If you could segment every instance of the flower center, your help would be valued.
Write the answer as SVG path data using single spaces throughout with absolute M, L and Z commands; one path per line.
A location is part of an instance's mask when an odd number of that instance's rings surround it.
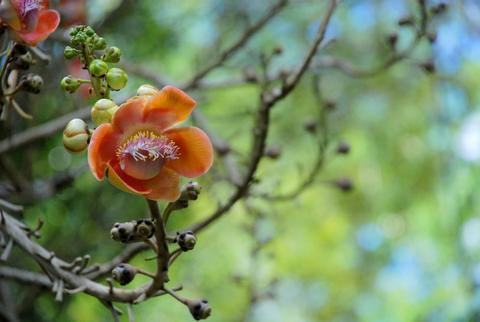
M 172 140 L 165 136 L 160 136 L 150 131 L 139 131 L 127 139 L 123 144 L 119 146 L 116 152 L 121 169 L 127 174 L 135 178 L 145 180 L 155 177 L 160 171 L 166 160 L 171 160 L 178 159 L 180 154 L 178 146 Z

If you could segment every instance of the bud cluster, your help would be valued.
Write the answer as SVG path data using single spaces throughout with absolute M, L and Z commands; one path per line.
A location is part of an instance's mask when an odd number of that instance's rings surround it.
M 134 220 L 129 222 L 119 223 L 115 223 L 111 231 L 111 238 L 114 240 L 119 241 L 123 243 L 129 243 L 141 241 L 152 237 L 155 231 L 155 227 L 150 219 L 142 219 L 138 220 Z
M 70 33 L 71 39 L 70 45 L 65 48 L 64 53 L 65 59 L 71 59 L 78 58 L 82 63 L 90 75 L 90 80 L 86 80 L 78 79 L 70 75 L 66 76 L 61 82 L 61 86 L 67 93 L 73 93 L 84 83 L 91 83 L 96 95 L 101 98 L 109 97 L 109 90 L 118 91 L 125 87 L 128 81 L 128 77 L 124 70 L 117 67 L 110 66 L 120 61 L 121 51 L 118 47 L 108 47 L 104 38 L 97 35 L 92 27 L 80 25 L 73 28 Z

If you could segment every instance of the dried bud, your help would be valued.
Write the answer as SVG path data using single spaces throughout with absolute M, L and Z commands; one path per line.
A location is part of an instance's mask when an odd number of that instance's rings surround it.
M 197 240 L 195 236 L 192 231 L 189 231 L 181 233 L 177 233 L 176 241 L 178 244 L 181 250 L 185 252 L 194 249 L 194 248 L 196 244 Z
M 281 55 L 283 52 L 283 47 L 281 46 L 276 46 L 273 50 L 273 54 L 276 55 Z
M 40 93 L 40 91 L 43 85 L 43 81 L 42 77 L 36 74 L 31 73 L 22 77 L 21 81 L 20 81 L 22 84 L 22 88 L 26 91 L 36 94 Z
M 411 16 L 406 16 L 408 17 L 404 17 L 399 20 L 398 23 L 399 26 L 410 26 L 414 25 L 415 21 L 413 17 Z
M 255 83 L 259 81 L 259 79 L 257 73 L 251 68 L 246 68 L 243 73 L 244 74 L 244 78 L 247 82 L 251 83 Z
M 34 65 L 34 60 L 30 52 L 26 52 L 26 53 L 22 55 L 15 55 L 12 62 L 13 68 L 23 70 L 27 70 L 33 63 Z
M 187 305 L 192 316 L 195 320 L 200 320 L 208 318 L 211 314 L 212 309 L 211 308 L 207 300 L 189 300 L 187 304 Z
M 89 139 L 90 135 L 89 133 L 88 126 L 83 120 L 77 118 L 71 120 L 66 126 L 63 132 L 63 143 L 65 148 L 70 152 L 75 153 L 79 153 L 85 150 L 88 146 Z
M 152 237 L 155 231 L 155 227 L 150 219 L 141 219 L 128 222 L 120 223 L 115 223 L 111 231 L 111 238 L 116 241 L 119 241 L 123 243 L 128 243 L 141 241 Z
M 353 189 L 353 185 L 352 181 L 348 178 L 341 178 L 339 179 L 338 179 L 334 182 L 335 186 L 345 192 L 348 192 L 352 190 Z
M 73 93 L 79 88 L 81 84 L 80 83 L 77 79 L 70 75 L 68 75 L 62 79 L 61 84 L 62 89 L 67 92 L 72 94 Z
M 77 56 L 80 52 L 76 49 L 69 46 L 66 46 L 64 50 L 64 57 L 67 59 L 71 59 Z
M 108 72 L 106 76 L 107 82 L 109 87 L 113 90 L 117 91 L 125 87 L 128 81 L 128 76 L 124 70 L 119 68 L 111 68 Z
M 104 76 L 107 72 L 108 71 L 108 67 L 107 63 L 99 59 L 96 59 L 92 61 L 89 66 L 89 73 L 96 77 L 100 77 Z
M 309 119 L 304 122 L 304 127 L 305 131 L 306 131 L 313 134 L 314 133 L 316 132 L 318 124 L 318 121 L 315 119 Z
M 396 45 L 398 40 L 398 34 L 396 33 L 392 33 L 387 36 L 387 41 L 391 48 L 395 48 Z
M 15 56 L 19 55 L 23 55 L 27 53 L 28 51 L 27 45 L 26 47 L 25 45 L 18 43 L 16 43 L 13 48 L 13 55 Z
M 428 73 L 434 73 L 436 69 L 435 70 L 435 66 L 432 60 L 428 60 L 420 64 L 420 67 L 425 71 Z
M 350 145 L 346 142 L 340 142 L 337 147 L 336 152 L 339 154 L 348 154 L 350 151 Z
M 99 99 L 93 106 L 91 110 L 91 117 L 94 123 L 98 126 L 104 123 L 110 123 L 114 114 L 119 108 L 116 103 L 111 100 L 107 99 Z
M 135 277 L 138 271 L 136 268 L 128 264 L 124 263 L 122 263 L 115 267 L 112 271 L 112 276 L 115 281 L 119 282 L 120 285 L 126 285 L 130 283 Z
M 273 159 L 277 159 L 279 158 L 281 154 L 281 150 L 279 146 L 274 145 L 266 148 L 264 155 L 269 158 Z
M 429 32 L 428 32 L 426 36 L 430 43 L 434 43 L 436 40 L 437 36 L 436 32 L 432 31 L 431 31 Z
M 159 90 L 155 87 L 151 85 L 147 84 L 143 84 L 145 85 L 142 85 L 138 88 L 137 93 L 138 96 L 148 96 L 155 95 Z
M 113 46 L 108 48 L 102 58 L 106 62 L 114 63 L 118 63 L 120 60 L 121 54 L 121 50 L 117 47 L 116 47 Z
M 430 10 L 433 15 L 438 15 L 444 13 L 447 9 L 447 4 L 442 2 L 432 7 Z

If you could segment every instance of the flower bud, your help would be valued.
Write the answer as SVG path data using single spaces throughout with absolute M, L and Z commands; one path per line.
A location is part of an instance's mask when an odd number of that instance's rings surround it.
M 24 76 L 23 77 L 21 81 L 23 89 L 26 91 L 36 94 L 40 93 L 40 91 L 43 85 L 43 81 L 42 77 L 36 74 L 31 73 Z
M 188 308 L 192 316 L 195 320 L 199 320 L 206 319 L 211 315 L 212 310 L 207 300 L 189 300 L 187 303 Z
M 102 37 L 96 37 L 94 40 L 94 49 L 97 50 L 101 50 L 105 49 L 107 45 L 105 39 Z
M 71 59 L 75 57 L 79 54 L 79 51 L 76 49 L 69 46 L 66 46 L 64 50 L 64 57 L 67 59 Z
M 143 84 L 145 85 L 142 85 L 138 88 L 137 93 L 138 96 L 146 96 L 155 95 L 159 90 L 155 87 L 151 85 L 147 84 Z
M 109 47 L 103 56 L 103 60 L 107 62 L 114 63 L 118 63 L 120 60 L 121 54 L 121 50 L 117 47 Z
M 201 186 L 196 182 L 190 181 L 192 182 L 187 183 L 182 189 L 181 195 L 179 199 L 182 200 L 194 200 L 198 199 L 198 195 L 200 194 L 201 190 Z
M 349 192 L 353 189 L 353 185 L 352 181 L 348 178 L 340 178 L 335 181 L 334 184 L 336 187 L 345 192 Z
M 115 267 L 112 271 L 112 276 L 115 281 L 119 282 L 120 285 L 126 285 L 132 281 L 137 273 L 138 272 L 136 268 L 128 264 L 124 263 L 122 263 Z
M 339 154 L 348 154 L 350 151 L 350 145 L 346 142 L 340 142 L 337 147 L 336 152 Z
M 100 77 L 104 76 L 107 72 L 108 71 L 108 67 L 107 63 L 99 59 L 96 59 L 92 61 L 89 66 L 89 71 L 92 75 L 96 77 Z
M 134 220 L 129 222 L 119 223 L 115 223 L 110 233 L 113 240 L 119 241 L 123 243 L 128 243 L 141 241 L 152 237 L 155 231 L 155 227 L 150 219 L 141 219 L 139 220 Z
M 83 28 L 83 32 L 89 37 L 91 37 L 95 35 L 96 34 L 94 30 L 91 26 L 84 26 Z
M 77 79 L 70 75 L 64 77 L 61 82 L 61 86 L 63 90 L 69 93 L 73 93 L 79 88 L 81 84 L 80 83 Z
M 12 62 L 13 68 L 23 70 L 27 70 L 34 62 L 34 60 L 30 52 L 26 52 L 26 53 L 22 55 L 15 55 Z
M 99 99 L 93 106 L 91 110 L 91 117 L 94 123 L 98 126 L 104 123 L 110 123 L 114 114 L 119 108 L 116 103 L 111 100 L 107 99 Z
M 196 244 L 197 240 L 195 236 L 192 231 L 186 231 L 188 232 L 179 233 L 176 238 L 176 240 L 181 250 L 185 252 L 194 249 L 194 248 Z
M 106 76 L 107 81 L 108 85 L 112 90 L 116 90 L 117 91 L 125 87 L 128 81 L 128 76 L 124 70 L 119 68 L 111 68 L 108 72 Z
M 78 153 L 84 151 L 88 147 L 89 139 L 90 135 L 89 134 L 88 125 L 82 120 L 77 118 L 71 120 L 66 126 L 63 132 L 63 143 L 65 148 L 70 152 L 74 153 Z

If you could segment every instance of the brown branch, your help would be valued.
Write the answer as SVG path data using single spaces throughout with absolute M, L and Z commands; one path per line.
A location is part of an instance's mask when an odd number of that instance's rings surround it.
M 278 13 L 288 4 L 288 0 L 280 0 L 270 8 L 266 14 L 255 23 L 251 26 L 245 30 L 241 37 L 233 44 L 221 53 L 217 59 L 199 71 L 182 87 L 188 90 L 196 88 L 201 80 L 214 69 L 220 66 L 228 59 L 240 49 L 246 45 L 248 41 L 268 23 Z
M 256 172 L 257 168 L 264 153 L 270 118 L 270 111 L 273 106 L 288 95 L 298 84 L 301 78 L 308 68 L 312 59 L 316 53 L 319 46 L 324 38 L 327 27 L 336 5 L 336 0 L 330 0 L 326 13 L 320 25 L 313 43 L 307 53 L 304 59 L 298 68 L 285 83 L 281 88 L 276 88 L 270 92 L 263 92 L 260 99 L 261 101 L 257 113 L 254 129 L 254 140 L 250 154 L 251 157 L 247 171 L 241 183 L 233 194 L 224 205 L 220 206 L 214 213 L 202 221 L 194 225 L 190 228 L 194 233 L 202 230 L 213 222 L 220 218 L 232 208 L 234 204 L 248 192 L 250 184 Z
M 48 277 L 44 274 L 29 271 L 17 268 L 6 266 L 0 266 L 0 277 L 3 278 L 13 280 L 20 283 L 30 285 L 37 285 L 42 287 L 51 288 L 53 284 Z

